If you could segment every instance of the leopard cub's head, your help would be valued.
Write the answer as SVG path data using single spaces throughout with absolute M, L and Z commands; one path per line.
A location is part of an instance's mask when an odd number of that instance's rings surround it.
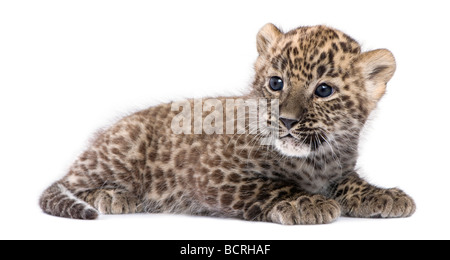
M 275 148 L 282 154 L 287 156 L 304 157 L 314 153 L 325 152 L 344 152 L 356 149 L 360 131 L 368 116 L 385 92 L 386 84 L 392 77 L 396 67 L 394 58 L 390 51 L 382 49 L 361 53 L 360 45 L 354 40 L 340 31 L 324 26 L 302 27 L 284 33 L 272 24 L 267 24 L 259 32 L 257 36 L 257 48 L 259 55 L 255 64 L 255 78 L 252 92 L 254 96 L 279 100 L 279 116 L 270 120 L 278 120 L 279 135 L 274 142 Z

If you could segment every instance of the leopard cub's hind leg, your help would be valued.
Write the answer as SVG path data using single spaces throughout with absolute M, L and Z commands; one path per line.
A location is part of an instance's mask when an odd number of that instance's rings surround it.
M 96 189 L 80 192 L 76 196 L 85 201 L 91 205 L 98 210 L 101 214 L 123 214 L 143 212 L 142 211 L 141 205 L 136 197 L 128 192 L 118 189 Z

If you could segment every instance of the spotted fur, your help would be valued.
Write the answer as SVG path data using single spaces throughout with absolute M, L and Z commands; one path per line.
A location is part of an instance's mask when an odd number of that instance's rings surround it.
M 170 127 L 172 119 L 179 111 L 171 111 L 171 104 L 164 104 L 144 110 L 124 118 L 98 135 L 93 143 L 75 162 L 67 174 L 44 191 L 40 199 L 40 205 L 44 212 L 57 216 L 81 219 L 95 219 L 99 214 L 117 214 L 142 212 L 157 213 L 161 212 L 229 217 L 286 224 L 316 224 L 332 222 L 341 215 L 360 217 L 406 217 L 414 213 L 415 205 L 412 199 L 399 189 L 382 189 L 369 184 L 358 176 L 355 169 L 360 131 L 377 102 L 383 95 L 387 83 L 395 71 L 395 61 L 391 53 L 384 49 L 361 53 L 360 44 L 340 31 L 324 26 L 301 27 L 284 34 L 272 24 L 266 24 L 257 35 L 257 48 L 259 55 L 255 63 L 255 77 L 249 94 L 237 98 L 263 98 L 279 100 L 279 118 L 269 117 L 268 122 L 279 121 L 279 135 L 272 146 L 261 146 L 257 139 L 264 135 L 242 134 L 174 134 Z M 335 93 L 328 98 L 318 98 L 313 91 L 322 82 L 335 88 Z M 269 79 L 273 76 L 281 77 L 286 84 L 282 92 L 269 89 Z M 292 120 L 288 127 L 280 118 Z

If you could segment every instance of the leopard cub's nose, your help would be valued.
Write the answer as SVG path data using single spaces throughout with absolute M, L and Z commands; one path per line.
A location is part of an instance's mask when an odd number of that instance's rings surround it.
M 297 121 L 299 120 L 285 118 L 281 117 L 279 118 L 288 130 L 290 130 L 292 127 L 294 125 L 299 122 Z

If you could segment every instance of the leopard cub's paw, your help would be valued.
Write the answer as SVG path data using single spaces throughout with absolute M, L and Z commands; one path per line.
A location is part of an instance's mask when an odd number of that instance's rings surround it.
M 288 225 L 299 224 L 326 224 L 332 222 L 341 215 L 340 205 L 334 200 L 328 199 L 321 195 L 304 195 L 293 201 L 282 201 L 277 203 L 269 213 L 269 217 L 272 222 Z
M 413 199 L 401 190 L 396 188 L 384 190 L 378 194 L 375 194 L 367 198 L 367 210 L 370 217 L 395 218 L 404 217 L 408 217 L 412 215 L 415 211 L 416 207 Z
M 392 218 L 399 217 L 408 217 L 412 215 L 415 211 L 416 207 L 414 200 L 409 196 L 401 190 L 396 188 L 392 188 L 387 190 L 387 194 L 392 197 L 393 203 L 392 208 L 389 214 L 388 213 L 388 217 Z

